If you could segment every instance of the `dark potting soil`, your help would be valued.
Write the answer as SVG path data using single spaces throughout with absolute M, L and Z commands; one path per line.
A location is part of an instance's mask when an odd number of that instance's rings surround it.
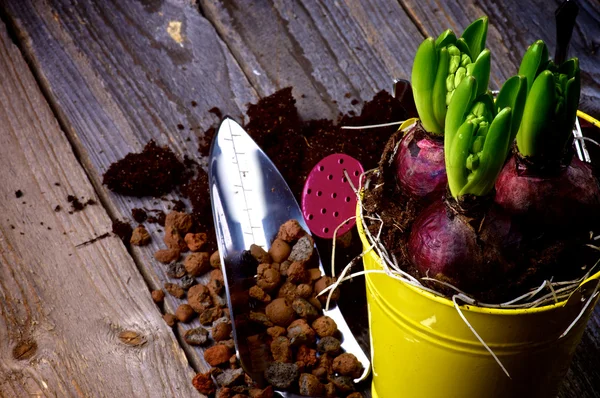
M 335 123 L 331 120 L 324 119 L 304 121 L 300 119 L 292 93 L 292 88 L 288 87 L 277 92 L 248 107 L 249 122 L 245 127 L 248 132 L 276 165 L 299 200 L 306 178 L 316 163 L 330 154 L 345 153 L 359 160 L 366 170 L 377 167 L 381 153 L 390 135 L 397 130 L 397 126 L 359 130 L 342 129 L 341 126 L 361 126 L 406 120 L 406 114 L 400 102 L 384 91 L 377 93 L 373 99 L 365 104 L 359 116 L 344 115 Z
M 67 197 L 67 201 L 71 204 L 71 213 L 83 210 L 86 206 L 92 205 L 96 205 L 96 201 L 92 199 L 88 199 L 87 201 L 83 202 L 80 201 L 76 196 L 72 195 L 68 195 Z
M 389 252 L 394 254 L 399 262 L 408 273 L 415 274 L 416 270 L 409 264 L 406 243 L 410 234 L 410 228 L 420 210 L 424 207 L 423 203 L 415 200 L 400 190 L 397 185 L 395 169 L 392 162 L 396 155 L 397 145 L 402 138 L 403 132 L 397 131 L 390 138 L 383 149 L 376 172 L 369 176 L 370 181 L 363 197 L 364 212 L 368 215 L 378 215 L 383 220 L 383 227 L 381 233 L 381 240 Z M 375 235 L 379 233 L 380 223 L 373 222 L 369 224 L 369 231 Z
M 208 181 L 208 175 L 203 169 L 198 168 L 196 177 L 192 179 L 181 187 L 182 194 L 189 198 L 192 208 L 192 216 L 195 224 L 198 228 L 198 230 L 207 233 L 207 249 L 213 251 L 217 249 L 213 220 Z
M 299 201 L 304 182 L 314 165 L 324 157 L 336 153 L 345 153 L 359 160 L 366 170 L 377 167 L 383 148 L 397 127 L 353 130 L 341 129 L 340 126 L 359 126 L 405 120 L 407 116 L 399 101 L 383 91 L 365 104 L 360 115 L 341 116 L 336 122 L 327 119 L 305 121 L 301 119 L 296 108 L 291 88 L 285 88 L 249 107 L 247 112 L 249 121 L 245 128 L 277 166 Z M 195 232 L 206 232 L 208 237 L 205 249 L 210 252 L 217 249 L 214 229 L 207 174 L 203 169 L 186 161 L 182 164 L 168 148 L 159 148 L 151 141 L 141 154 L 130 154 L 110 167 L 104 177 L 104 182 L 111 189 L 117 192 L 130 195 L 159 197 L 177 187 L 180 193 L 190 200 Z M 346 315 L 351 329 L 365 351 L 369 351 L 369 340 L 368 329 L 364 325 L 368 323 L 366 307 L 365 283 L 363 278 L 357 278 L 340 286 L 342 293 L 339 304 Z M 354 228 L 350 247 L 336 249 L 336 262 L 339 271 L 362 251 L 362 245 Z M 138 222 L 158 222 L 164 225 L 164 213 L 148 209 L 133 209 L 132 216 Z M 329 270 L 332 245 L 330 240 L 315 238 L 325 268 Z M 198 150 L 203 157 L 208 155 L 215 128 L 210 128 L 200 137 Z M 128 243 L 132 229 L 128 224 L 117 221 L 113 229 Z M 351 272 L 362 270 L 360 260 L 356 260 Z M 212 108 L 211 113 L 219 116 L 220 111 Z
M 201 156 L 208 157 L 209 155 L 212 140 L 216 132 L 216 128 L 214 127 L 210 127 L 209 129 L 205 131 L 202 137 L 199 137 L 199 141 L 198 150 Z
M 84 209 L 84 207 L 83 203 L 80 202 L 78 198 L 73 195 L 68 195 L 67 197 L 67 201 L 70 203 L 73 211 L 80 211 Z
M 401 121 L 408 117 L 400 101 L 384 91 L 377 93 L 372 100 L 365 103 L 359 116 L 341 115 L 336 122 L 325 119 L 303 121 L 300 117 L 292 93 L 292 88 L 288 87 L 278 91 L 254 104 L 249 105 L 247 113 L 249 120 L 245 127 L 247 131 L 277 166 L 299 201 L 305 180 L 316 163 L 330 154 L 345 153 L 360 161 L 365 170 L 377 167 L 383 149 L 391 135 L 397 130 L 397 126 L 368 129 L 342 129 L 341 126 L 359 126 Z M 111 165 L 104 176 L 104 183 L 113 191 L 126 195 L 159 197 L 179 186 L 180 192 L 190 200 L 195 223 L 204 231 L 214 232 L 207 174 L 190 159 L 181 162 L 170 149 L 158 146 L 151 140 L 140 154 L 131 153 Z M 135 209 L 131 214 L 137 222 L 157 222 L 164 226 L 164 213 L 152 213 L 147 209 Z M 361 251 L 361 243 L 354 232 L 353 244 L 348 248 L 336 252 L 339 262 L 345 264 Z M 199 139 L 199 153 L 207 157 L 215 130 L 212 126 Z M 316 239 L 325 264 L 330 260 L 331 240 Z M 214 108 L 209 111 L 217 116 L 221 113 L 219 109 Z M 193 172 L 195 177 L 189 178 Z
M 131 212 L 132 214 L 132 218 L 138 223 L 142 223 L 146 221 L 148 217 L 148 215 L 145 209 L 139 208 L 133 208 Z
M 181 200 L 178 199 L 174 200 L 170 200 L 170 201 L 172 204 L 171 210 L 179 212 L 185 212 L 186 206 L 186 204 Z
M 118 236 L 128 246 L 133 232 L 132 226 L 127 222 L 119 220 L 115 220 L 112 225 L 112 232 Z
M 371 101 L 365 103 L 359 116 L 343 115 L 335 122 L 325 119 L 303 121 L 298 114 L 291 88 L 285 88 L 261 100 L 248 108 L 249 123 L 245 126 L 246 130 L 271 159 L 277 167 L 300 203 L 302 190 L 306 179 L 312 169 L 322 158 L 335 153 L 345 153 L 360 161 L 365 170 L 376 168 L 381 158 L 381 154 L 391 135 L 397 130 L 397 126 L 368 129 L 342 129 L 341 126 L 361 126 L 401 121 L 406 119 L 407 115 L 401 103 L 385 91 L 378 92 Z M 366 310 L 365 285 L 364 278 L 356 278 L 341 285 L 342 294 L 339 305 L 347 316 L 349 326 L 360 342 L 364 343 L 362 348 L 368 352 L 368 329 L 363 326 L 368 322 Z M 362 252 L 362 246 L 357 231 L 353 228 L 350 247 L 343 248 L 337 245 L 336 252 L 336 268 L 338 273 Z M 331 239 L 321 239 L 315 236 L 315 240 L 324 268 L 330 270 L 332 246 Z M 361 262 L 356 260 L 350 272 L 362 271 Z
M 545 280 L 572 280 L 578 278 L 597 261 L 597 253 L 584 246 L 587 234 L 574 231 L 554 231 L 547 226 L 534 226 L 536 230 L 535 238 L 524 240 L 517 252 L 511 254 L 507 261 L 513 261 L 513 271 L 494 279 L 491 283 L 482 281 L 481 287 L 467 292 L 480 301 L 490 303 L 508 301 L 538 286 Z M 383 152 L 377 173 L 373 174 L 363 200 L 365 210 L 368 215 L 378 215 L 383 221 L 381 240 L 386 249 L 396 257 L 401 268 L 417 278 L 424 277 L 410 262 L 406 244 L 410 235 L 412 225 L 421 210 L 430 203 L 416 200 L 403 193 L 397 184 L 395 166 L 391 160 L 395 158 L 395 149 L 403 134 L 399 132 L 392 135 Z M 421 281 L 425 285 L 449 297 L 455 294 L 454 290 L 433 282 Z M 370 222 L 369 229 L 372 234 L 378 234 L 380 222 Z M 476 229 L 484 220 L 476 217 L 468 222 Z M 479 244 L 485 248 L 491 244 L 480 240 Z M 523 230 L 524 234 L 533 236 L 532 231 Z M 444 200 L 444 194 L 437 198 L 430 200 Z M 498 257 L 492 252 L 491 257 Z
M 103 177 L 103 183 L 111 190 L 121 194 L 139 197 L 144 196 L 152 196 L 157 197 L 169 192 L 184 180 L 186 168 L 169 148 L 157 146 L 154 141 L 150 141 L 145 147 L 141 153 L 130 153 L 120 160 L 110 165 Z
M 157 224 L 161 226 L 165 226 L 166 219 L 166 215 L 162 210 L 154 209 L 145 209 L 147 213 L 151 213 L 152 215 L 147 216 L 147 222 Z

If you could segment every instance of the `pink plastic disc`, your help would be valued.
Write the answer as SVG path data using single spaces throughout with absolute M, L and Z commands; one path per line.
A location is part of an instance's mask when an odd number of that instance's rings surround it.
M 360 162 L 350 156 L 343 154 L 334 154 L 326 157 L 316 164 L 310 173 L 305 183 L 302 195 L 302 210 L 306 223 L 313 234 L 323 238 L 332 239 L 336 228 L 345 220 L 355 215 L 357 200 L 356 195 L 346 178 L 344 171 L 345 169 L 354 186 L 358 187 L 359 179 L 364 171 Z M 356 224 L 354 219 L 345 223 L 337 232 L 338 237 L 350 230 Z

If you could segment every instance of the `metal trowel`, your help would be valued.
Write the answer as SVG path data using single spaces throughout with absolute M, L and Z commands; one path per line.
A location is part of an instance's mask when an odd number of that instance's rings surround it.
M 255 325 L 249 319 L 251 301 L 248 291 L 254 283 L 256 268 L 248 265 L 252 263 L 248 251 L 252 243 L 268 250 L 282 223 L 291 219 L 297 220 L 305 231 L 309 232 L 301 210 L 289 187 L 273 163 L 237 122 L 227 116 L 222 122 L 213 141 L 209 161 L 209 184 L 215 228 L 232 322 L 236 353 L 245 372 L 260 385 L 266 385 L 264 372 L 268 365 L 268 355 L 270 348 L 257 332 Z M 335 306 L 324 313 L 335 321 L 343 337 L 342 344 L 344 351 L 354 354 L 364 368 L 364 373 L 355 382 L 365 379 L 370 372 L 370 362 L 353 335 L 339 309 Z M 297 397 L 291 392 L 277 392 L 284 397 Z M 325 273 L 319 259 L 321 274 Z M 315 253 L 318 257 L 316 246 Z

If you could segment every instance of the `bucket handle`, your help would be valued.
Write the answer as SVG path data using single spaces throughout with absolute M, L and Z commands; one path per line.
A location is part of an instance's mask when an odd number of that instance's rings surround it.
M 574 305 L 578 302 L 584 302 L 590 299 L 593 295 L 599 288 L 600 280 L 600 270 L 593 275 L 584 280 L 575 291 L 573 291 L 567 300 L 566 305 Z
M 565 306 L 574 305 L 581 305 L 581 303 L 585 303 L 577 316 L 559 337 L 559 339 L 566 337 L 570 331 L 578 322 L 585 313 L 588 308 L 600 293 L 600 271 L 583 281 L 580 285 L 568 298 Z

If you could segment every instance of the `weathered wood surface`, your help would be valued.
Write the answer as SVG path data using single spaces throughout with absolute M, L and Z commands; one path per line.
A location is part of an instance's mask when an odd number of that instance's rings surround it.
M 280 0 L 248 3 L 242 0 L 200 0 L 201 11 L 215 26 L 260 94 L 269 93 L 276 88 L 294 85 L 296 97 L 304 94 L 307 98 L 298 98 L 301 114 L 313 117 L 332 117 L 331 101 L 338 101 L 333 108 L 333 116 L 339 110 L 343 112 L 353 109 L 345 93 L 350 93 L 355 98 L 367 100 L 376 92 L 382 89 L 391 90 L 391 79 L 396 78 L 409 79 L 415 50 L 424 36 L 434 36 L 451 27 L 458 35 L 472 20 L 487 14 L 490 20 L 488 46 L 493 52 L 491 84 L 492 88 L 499 88 L 503 81 L 517 72 L 521 57 L 529 44 L 540 38 L 546 41 L 553 52 L 555 41 L 554 11 L 561 0 L 549 3 L 540 0 L 524 4 L 515 0 L 501 2 L 483 1 L 449 2 L 406 0 L 395 2 L 344 1 L 326 2 Z M 580 57 L 583 75 L 582 109 L 598 115 L 600 110 L 600 57 L 597 50 L 600 33 L 600 7 L 597 2 L 581 2 L 581 9 L 570 50 L 570 55 Z
M 256 100 L 257 96 L 225 45 L 218 37 L 214 29 L 191 4 L 185 1 L 87 1 L 81 2 L 65 0 L 47 2 L 31 1 L 5 2 L 4 6 L 12 21 L 25 53 L 56 111 L 61 124 L 72 142 L 97 191 L 114 219 L 131 219 L 131 208 L 167 209 L 169 202 L 148 198 L 139 199 L 112 194 L 101 183 L 102 175 L 109 165 L 132 151 L 139 151 L 152 138 L 160 145 L 167 145 L 182 157 L 186 155 L 199 161 L 197 136 L 218 121 L 208 110 L 216 106 L 225 114 L 241 118 L 246 104 Z M 155 251 L 165 247 L 159 225 L 151 224 L 147 228 L 154 238 L 149 246 L 132 248 L 132 253 L 150 288 L 161 288 L 165 282 L 178 282 L 166 276 L 166 267 L 152 258 Z M 204 361 L 202 349 L 183 345 L 197 371 L 208 371 L 211 367 Z M 172 313 L 182 301 L 166 295 L 165 310 Z M 196 321 L 178 327 L 180 331 L 201 325 Z
M 196 393 L 189 381 L 194 373 L 175 337 L 164 323 L 158 310 L 148 295 L 148 288 L 132 259 L 118 238 L 109 235 L 111 220 L 101 205 L 88 206 L 82 211 L 68 214 L 67 195 L 98 200 L 93 187 L 75 156 L 19 50 L 9 39 L 4 25 L 0 23 L 0 171 L 0 396 L 5 398 L 38 396 L 123 397 L 137 396 L 160 397 L 189 397 Z M 24 196 L 17 198 L 16 191 L 21 191 Z M 54 211 L 58 204 L 63 210 Z
M 528 7 L 545 7 L 544 12 L 514 11 L 520 6 L 514 1 L 498 5 L 489 1 L 456 5 L 412 1 L 392 2 L 321 2 L 261 1 L 253 2 L 201 0 L 199 7 L 210 23 L 186 0 L 125 2 L 78 2 L 65 0 L 12 2 L 4 0 L 4 7 L 28 59 L 112 218 L 128 217 L 131 207 L 161 207 L 148 200 L 130 200 L 107 192 L 100 184 L 100 175 L 110 163 L 133 150 L 137 151 L 151 138 L 169 145 L 181 154 L 196 155 L 196 135 L 217 120 L 207 110 L 215 106 L 232 115 L 240 115 L 245 103 L 292 84 L 303 117 L 334 117 L 338 111 L 357 110 L 351 103 L 352 98 L 367 100 L 377 91 L 391 88 L 391 78 L 409 78 L 414 51 L 423 37 L 451 27 L 460 32 L 472 19 L 489 12 L 491 25 L 488 46 L 506 57 L 495 57 L 492 85 L 496 85 L 516 70 L 519 57 L 529 42 L 538 37 L 533 30 L 526 30 L 531 18 L 543 39 L 554 44 L 553 5 L 533 4 Z M 596 310 L 563 389 L 563 397 L 594 396 L 599 379 L 600 310 Z M 586 107 L 597 113 L 599 89 L 597 85 L 598 63 L 594 64 L 598 32 L 598 5 L 585 3 L 582 10 L 570 53 L 581 56 L 589 75 L 584 76 Z M 167 280 L 163 266 L 156 264 L 150 254 L 160 245 L 155 243 L 151 248 L 132 251 L 150 287 L 160 286 Z M 197 369 L 205 368 L 199 350 L 187 352 Z M 588 50 L 589 61 L 584 60 L 578 47 Z M 167 309 L 174 310 L 177 300 L 167 302 Z M 179 122 L 185 126 L 183 133 L 176 129 Z M 200 104 L 194 108 L 190 106 L 192 99 Z M 181 36 L 176 35 L 179 21 Z
M 370 100 L 376 92 L 385 89 L 391 92 L 394 77 L 409 78 L 414 54 L 419 44 L 421 35 L 397 3 L 389 1 L 369 2 L 353 2 L 352 7 L 336 1 L 259 1 L 250 3 L 242 0 L 226 1 L 200 0 L 200 6 L 202 11 L 215 26 L 258 91 L 262 95 L 269 94 L 280 87 L 293 86 L 300 114 L 306 118 L 336 118 L 339 112 L 358 111 L 362 105 L 352 105 L 352 99 Z

